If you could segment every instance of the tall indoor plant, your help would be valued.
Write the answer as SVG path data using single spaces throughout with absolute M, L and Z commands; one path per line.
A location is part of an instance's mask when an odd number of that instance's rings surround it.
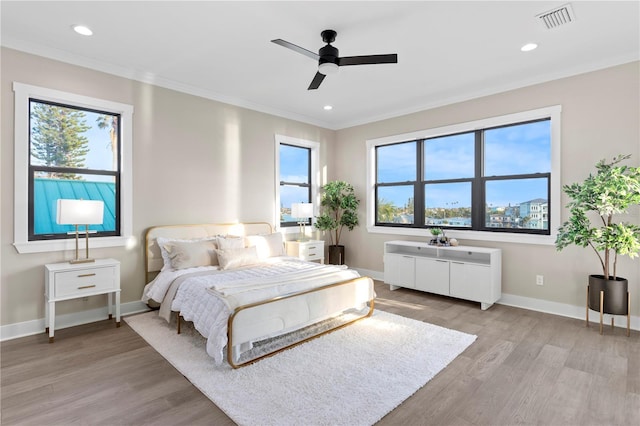
M 626 214 L 629 207 L 640 204 L 640 167 L 631 167 L 619 164 L 623 161 L 629 159 L 631 155 L 620 155 L 607 162 L 603 159 L 596 164 L 596 174 L 590 174 L 584 182 L 564 185 L 562 190 L 572 199 L 567 206 L 570 210 L 570 218 L 557 230 L 556 249 L 561 250 L 572 244 L 582 247 L 591 247 L 599 258 L 602 274 L 590 275 L 588 287 L 589 295 L 588 307 L 600 311 L 600 292 L 604 291 L 604 313 L 628 315 L 628 283 L 626 279 L 617 276 L 617 255 L 626 255 L 632 258 L 637 257 L 640 250 L 640 226 L 626 222 L 614 221 L 617 214 Z
M 359 223 L 357 211 L 360 202 L 356 196 L 352 185 L 344 181 L 332 181 L 323 186 L 322 190 L 321 203 L 322 211 L 320 216 L 316 220 L 315 227 L 320 230 L 329 232 L 331 245 L 329 247 L 329 263 L 334 264 L 344 264 L 344 246 L 340 245 L 340 239 L 344 226 L 351 232 Z

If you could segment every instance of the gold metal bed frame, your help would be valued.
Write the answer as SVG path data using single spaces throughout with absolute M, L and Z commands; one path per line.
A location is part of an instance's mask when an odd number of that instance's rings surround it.
M 253 363 L 277 353 L 344 327 L 364 318 L 372 316 L 374 309 L 374 300 L 373 281 L 367 277 L 360 277 L 354 279 L 338 282 L 299 292 L 276 297 L 262 301 L 237 307 L 229 317 L 227 331 L 227 362 L 235 369 Z M 334 325 L 327 329 L 244 362 L 235 363 L 233 353 L 234 332 L 236 327 L 236 320 L 253 309 L 258 309 L 264 305 L 282 303 L 287 300 L 313 293 L 330 292 L 339 287 L 343 290 L 351 286 L 354 290 L 358 287 L 362 288 L 366 286 L 371 296 L 366 302 L 368 308 L 344 322 Z M 156 239 L 161 236 L 175 238 L 199 238 L 217 235 L 234 235 L 243 236 L 261 233 L 263 234 L 273 232 L 270 224 L 263 222 L 254 223 L 232 223 L 154 226 L 147 230 L 145 236 L 145 274 L 146 282 L 150 282 L 150 278 L 160 271 L 162 264 L 162 260 Z M 177 331 L 180 334 L 181 322 L 181 314 L 176 311 Z M 311 324 L 306 324 L 297 329 L 303 328 Z M 333 314 L 342 313 L 338 311 Z

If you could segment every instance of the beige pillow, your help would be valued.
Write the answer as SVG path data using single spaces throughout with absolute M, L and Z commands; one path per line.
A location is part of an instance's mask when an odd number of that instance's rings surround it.
M 281 233 L 271 233 L 273 234 L 261 235 L 254 235 L 245 237 L 247 247 L 248 246 L 255 246 L 257 250 L 258 256 L 260 259 L 264 259 L 275 256 L 282 256 L 285 254 L 284 249 L 284 241 Z
M 229 249 L 244 248 L 245 246 L 244 239 L 241 237 L 230 237 L 232 236 L 223 237 L 219 236 L 217 239 L 217 244 L 219 249 L 224 250 Z
M 232 269 L 260 263 L 255 245 L 250 247 L 227 249 L 217 249 L 216 251 L 220 267 L 223 269 Z
M 210 240 L 202 241 L 175 241 L 164 244 L 164 247 L 167 251 L 171 267 L 175 269 L 184 269 L 193 267 L 217 265 L 218 263 L 215 251 L 217 247 L 214 241 Z

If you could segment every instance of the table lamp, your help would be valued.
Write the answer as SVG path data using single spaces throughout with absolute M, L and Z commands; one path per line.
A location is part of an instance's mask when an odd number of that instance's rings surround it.
M 300 241 L 306 241 L 305 226 L 309 218 L 313 217 L 313 203 L 292 203 L 292 217 L 297 218 L 300 229 L 301 237 Z
M 104 205 L 103 201 L 97 200 L 57 199 L 57 212 L 56 223 L 62 225 L 75 225 L 75 259 L 70 261 L 70 263 L 81 263 L 94 262 L 94 259 L 89 258 L 89 231 L 88 226 L 91 224 L 103 224 L 103 213 Z M 85 225 L 86 255 L 84 259 L 79 259 L 78 240 L 78 227 L 83 224 Z M 74 234 L 70 232 L 67 234 Z

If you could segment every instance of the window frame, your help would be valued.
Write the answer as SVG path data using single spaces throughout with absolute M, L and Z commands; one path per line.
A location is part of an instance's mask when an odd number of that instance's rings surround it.
M 89 239 L 91 248 L 125 246 L 133 242 L 132 229 L 132 195 L 133 191 L 132 176 L 133 106 L 125 104 L 22 83 L 13 82 L 15 114 L 14 123 L 14 246 L 19 253 L 31 253 L 70 250 L 75 249 L 75 240 L 66 238 L 45 239 L 29 241 L 29 213 L 30 145 L 30 116 L 29 101 L 33 99 L 91 110 L 103 111 L 120 115 L 120 192 L 119 196 L 120 212 L 120 233 L 116 236 L 107 236 Z
M 314 217 L 306 224 L 312 226 L 315 222 L 315 218 L 318 214 L 319 208 L 319 185 L 320 179 L 319 156 L 319 150 L 320 144 L 317 142 L 276 134 L 275 139 L 275 206 L 274 219 L 275 229 L 284 233 L 293 233 L 299 230 L 298 222 L 284 223 L 280 223 L 280 145 L 286 145 L 308 149 L 310 150 L 310 163 L 309 167 L 310 187 L 310 200 L 313 204 L 313 213 Z
M 367 150 L 367 164 L 366 224 L 368 232 L 388 234 L 427 237 L 431 236 L 428 228 L 420 225 L 397 226 L 376 223 L 376 148 L 380 146 L 427 139 L 500 127 L 546 119 L 550 119 L 551 155 L 551 172 L 548 184 L 550 196 L 548 203 L 549 235 L 537 233 L 521 232 L 513 232 L 507 228 L 496 230 L 474 230 L 454 228 L 446 228 L 446 234 L 450 237 L 460 239 L 511 242 L 550 245 L 554 244 L 558 226 L 561 220 L 560 200 L 561 196 L 560 169 L 561 129 L 561 105 L 557 105 L 538 109 L 424 130 L 374 139 L 366 140 Z M 489 178 L 482 176 L 479 181 L 484 183 Z M 417 184 L 421 184 L 422 176 L 418 176 Z M 417 155 L 422 155 L 421 149 L 417 149 Z M 484 218 L 481 219 L 484 227 Z

